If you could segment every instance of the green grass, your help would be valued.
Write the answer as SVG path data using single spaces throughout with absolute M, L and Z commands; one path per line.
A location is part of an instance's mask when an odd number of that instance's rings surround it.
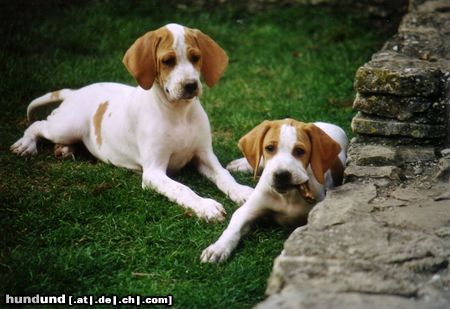
M 234 308 L 249 307 L 262 300 L 273 259 L 277 256 L 288 233 L 279 227 L 260 225 L 244 239 L 230 260 L 221 266 L 199 264 L 199 256 L 202 250 L 220 235 L 227 223 L 209 224 L 191 216 L 178 206 L 152 191 L 143 191 L 139 174 L 80 157 L 75 161 L 59 161 L 52 156 L 52 147 L 47 143 L 40 144 L 40 154 L 32 158 L 14 157 L 7 148 L 24 133 L 26 106 L 30 100 L 49 91 L 67 87 L 75 88 L 98 81 L 113 81 L 136 84 L 120 62 L 124 52 L 137 37 L 168 22 L 176 22 L 200 29 L 218 41 L 230 55 L 230 65 L 221 82 L 213 89 L 205 89 L 202 101 L 212 124 L 215 151 L 223 165 L 241 155 L 235 144 L 241 135 L 265 119 L 274 119 L 288 116 L 305 121 L 323 120 L 339 124 L 349 133 L 354 73 L 384 41 L 386 34 L 376 33 L 364 18 L 327 8 L 283 7 L 251 14 L 236 4 L 215 5 L 206 10 L 197 7 L 176 5 L 174 0 L 162 8 L 152 2 L 112 1 L 71 2 L 65 1 L 16 1 L 0 5 L 0 67 L 2 76 L 0 86 L 2 112 L 0 116 L 0 292 L 11 294 L 134 295 L 173 295 L 176 307 L 223 307 Z M 188 185 L 201 195 L 214 198 L 225 205 L 229 218 L 236 206 L 190 167 L 175 178 Z M 241 183 L 253 184 L 250 175 L 235 175 Z

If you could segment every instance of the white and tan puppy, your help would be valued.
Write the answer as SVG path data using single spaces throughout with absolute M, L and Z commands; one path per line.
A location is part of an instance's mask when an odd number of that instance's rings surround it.
M 199 101 L 202 90 L 200 79 L 201 74 L 210 88 L 218 82 L 228 63 L 228 58 L 224 50 L 208 36 L 197 30 L 174 24 L 168 24 L 162 28 L 149 32 L 138 38 L 125 54 L 123 61 L 128 70 L 138 82 L 138 87 L 114 83 L 96 83 L 77 90 L 64 89 L 47 94 L 31 102 L 27 112 L 29 120 L 38 107 L 62 101 L 61 105 L 51 113 L 47 120 L 34 122 L 11 148 L 13 152 L 19 155 L 32 155 L 37 153 L 36 141 L 41 137 L 58 144 L 68 145 L 58 148 L 58 152 L 66 155 L 73 143 L 82 142 L 93 155 L 103 161 L 121 167 L 143 171 L 142 184 L 143 188 L 151 188 L 164 195 L 172 201 L 192 210 L 199 216 L 207 220 L 224 220 L 225 211 L 221 204 L 211 199 L 201 198 L 189 188 L 169 178 L 167 172 L 177 171 L 191 161 L 196 163 L 199 171 L 213 182 L 236 203 L 243 203 L 253 189 L 238 184 L 227 170 L 223 168 L 213 152 L 210 125 L 206 114 Z
M 298 225 L 306 222 L 307 214 L 316 203 L 324 199 L 326 189 L 341 184 L 343 175 L 343 169 L 346 159 L 346 151 L 348 140 L 344 131 L 335 125 L 326 123 L 304 123 L 289 119 L 274 121 L 265 121 L 256 127 L 246 135 L 240 139 L 239 146 L 245 157 L 234 161 L 229 164 L 228 169 L 235 171 L 253 171 L 256 177 L 262 158 L 264 167 L 262 174 L 256 187 L 245 204 L 235 211 L 227 228 L 216 242 L 204 250 L 201 256 L 201 262 L 221 262 L 227 259 L 238 243 L 240 239 L 248 230 L 253 221 L 265 215 L 272 215 L 278 223 L 288 225 Z

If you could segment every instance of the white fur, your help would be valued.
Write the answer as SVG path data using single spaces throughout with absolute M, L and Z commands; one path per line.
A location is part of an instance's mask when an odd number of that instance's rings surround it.
M 200 172 L 212 181 L 236 203 L 243 203 L 253 189 L 238 184 L 227 170 L 223 168 L 213 152 L 212 146 L 210 125 L 206 114 L 200 103 L 198 96 L 188 100 L 182 100 L 182 87 L 186 82 L 195 81 L 200 85 L 200 74 L 188 60 L 184 48 L 184 30 L 182 26 L 172 24 L 167 26 L 174 37 L 174 48 L 177 56 L 177 62 L 165 85 L 154 84 L 150 90 L 114 83 L 96 83 L 77 90 L 63 90 L 57 93 L 49 93 L 33 101 L 28 110 L 30 116 L 34 108 L 58 101 L 64 101 L 46 120 L 34 122 L 11 148 L 13 152 L 19 155 L 31 155 L 37 153 L 36 143 L 39 138 L 45 138 L 55 143 L 72 144 L 81 141 L 93 155 L 105 162 L 121 167 L 143 171 L 142 188 L 151 188 L 164 195 L 170 200 L 194 211 L 198 216 L 208 220 L 224 220 L 225 211 L 221 204 L 211 199 L 201 198 L 189 188 L 169 178 L 166 173 L 178 170 L 194 159 Z M 99 143 L 93 120 L 101 104 L 107 104 L 101 121 L 101 143 Z
M 198 82 L 199 87 L 199 91 L 201 91 L 200 74 L 189 61 L 186 54 L 186 46 L 184 40 L 185 31 L 183 26 L 175 24 L 168 24 L 166 27 L 173 33 L 174 37 L 174 51 L 176 52 L 177 64 L 172 73 L 169 77 L 166 82 L 165 88 L 167 95 L 168 93 L 169 100 L 176 100 L 182 97 L 183 91 L 183 85 L 188 82 Z
M 291 190 L 282 195 L 273 189 L 273 176 L 276 171 L 286 170 L 292 173 L 294 183 L 303 183 L 307 180 L 317 202 L 324 199 L 326 189 L 334 186 L 330 171 L 325 172 L 325 182 L 322 186 L 313 175 L 310 165 L 306 170 L 301 163 L 292 156 L 292 149 L 297 139 L 295 128 L 286 124 L 281 127 L 279 139 L 279 146 L 276 155 L 266 162 L 260 179 L 255 189 L 245 204 L 235 211 L 228 226 L 216 242 L 212 244 L 203 251 L 200 258 L 202 262 L 209 262 L 213 263 L 225 261 L 236 247 L 242 236 L 247 233 L 252 222 L 264 215 L 272 212 L 275 216 L 275 220 L 281 223 L 290 223 L 290 220 L 306 215 L 313 206 L 302 197 L 297 190 Z M 348 140 L 344 131 L 340 128 L 332 124 L 319 122 L 314 124 L 319 127 L 341 146 L 339 157 L 344 167 L 345 165 Z M 244 157 L 230 163 L 227 168 L 233 171 L 252 171 L 251 166 Z

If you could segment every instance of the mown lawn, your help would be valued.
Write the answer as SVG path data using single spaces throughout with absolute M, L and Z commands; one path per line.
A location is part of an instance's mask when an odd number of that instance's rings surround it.
M 213 37 L 229 53 L 230 65 L 221 82 L 213 89 L 205 89 L 202 101 L 212 124 L 215 152 L 224 165 L 240 155 L 236 142 L 244 133 L 263 120 L 290 117 L 305 121 L 321 120 L 337 123 L 349 132 L 354 73 L 385 40 L 386 34 L 375 31 L 363 14 L 351 14 L 322 7 L 283 7 L 252 13 L 237 4 L 208 5 L 208 10 L 171 1 L 156 5 L 156 1 L 59 1 L 0 1 L 0 90 L 1 96 L 0 133 L 0 291 L 5 295 L 60 295 L 173 295 L 175 306 L 182 308 L 248 308 L 262 299 L 273 260 L 279 253 L 288 232 L 275 226 L 260 225 L 243 241 L 229 261 L 220 266 L 199 264 L 199 256 L 202 250 L 220 235 L 227 223 L 209 224 L 189 215 L 181 208 L 154 192 L 141 190 L 140 174 L 95 161 L 86 156 L 78 156 L 76 160 L 61 161 L 54 158 L 51 144 L 41 143 L 39 156 L 31 158 L 16 157 L 9 152 L 9 146 L 21 136 L 26 126 L 26 107 L 30 100 L 49 91 L 64 88 L 75 88 L 98 81 L 113 81 L 136 84 L 121 63 L 124 52 L 138 36 L 171 21 L 199 29 Z M 226 207 L 229 219 L 236 206 L 190 167 L 175 178 L 188 185 L 201 195 L 216 199 Z M 250 175 L 235 175 L 240 182 L 254 185 Z

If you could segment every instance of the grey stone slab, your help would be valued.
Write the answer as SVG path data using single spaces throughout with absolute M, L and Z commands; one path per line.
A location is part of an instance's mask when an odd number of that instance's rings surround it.
M 442 88 L 441 79 L 442 74 L 439 69 L 432 66 L 426 61 L 412 58 L 389 51 L 381 51 L 373 56 L 371 60 L 357 70 L 355 80 L 355 88 L 359 93 L 368 94 L 386 94 L 411 97 L 412 96 L 428 97 L 439 95 Z
M 440 123 L 444 123 L 448 120 L 445 114 L 445 103 L 438 100 L 434 100 L 430 98 L 416 97 L 402 97 L 390 95 L 366 95 L 357 93 L 353 104 L 353 108 L 366 114 L 378 116 L 416 123 L 428 123 L 433 124 Z
M 447 136 L 446 128 L 447 129 L 445 124 L 438 124 L 434 125 L 428 124 L 418 124 L 406 122 L 394 121 L 386 119 L 370 117 L 359 112 L 352 120 L 351 126 L 354 133 L 379 136 L 392 137 L 408 137 L 418 139 L 434 139 L 438 138 L 443 139 Z

